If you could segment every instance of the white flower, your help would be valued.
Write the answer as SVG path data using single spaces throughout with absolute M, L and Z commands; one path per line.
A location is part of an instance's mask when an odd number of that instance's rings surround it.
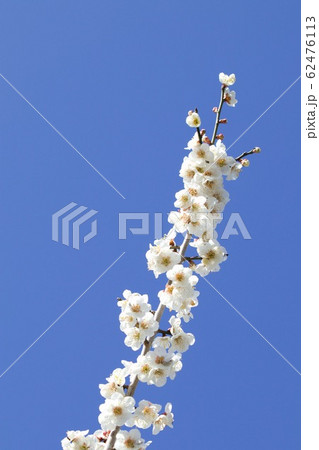
M 223 187 L 219 187 L 217 188 L 212 190 L 211 194 L 217 201 L 212 211 L 211 212 L 215 214 L 216 213 L 220 213 L 224 211 L 225 205 L 229 202 L 230 198 L 229 199 L 229 194 Z M 218 218 L 214 216 L 215 226 L 216 226 L 218 222 Z M 222 216 L 219 221 L 220 222 L 222 218 Z
M 171 324 L 170 331 L 173 334 L 171 335 L 175 335 L 183 331 L 181 327 L 181 322 L 180 318 L 176 318 L 175 316 L 171 316 L 169 320 L 170 326 Z
M 211 239 L 208 241 L 204 241 L 201 239 L 199 239 L 192 244 L 197 250 L 199 256 L 202 257 L 201 263 L 195 267 L 195 271 L 201 275 L 206 276 L 210 272 L 214 272 L 219 271 L 220 267 L 219 264 L 224 261 L 225 261 L 227 257 L 227 253 L 224 247 L 220 246 L 217 241 Z
M 148 356 L 146 355 L 139 355 L 135 364 L 133 364 L 131 372 L 132 376 L 137 375 L 139 381 L 148 383 L 149 382 L 150 374 L 152 367 Z
M 150 312 L 149 312 L 144 315 L 144 316 L 139 322 L 139 328 L 142 333 L 143 333 L 145 338 L 152 337 L 158 329 L 159 327 L 159 323 L 154 319 L 154 315 Z
M 120 328 L 124 333 L 127 328 L 131 328 L 135 326 L 137 322 L 137 318 L 123 311 L 123 313 L 122 311 L 119 316 L 120 324 Z
M 201 124 L 201 120 L 199 115 L 195 112 L 192 112 L 187 116 L 186 121 L 187 125 L 188 125 L 191 127 L 199 127 Z
M 218 140 L 216 146 L 211 146 L 211 151 L 213 152 L 214 158 L 214 166 L 215 164 L 219 168 L 223 175 L 228 175 L 230 172 L 231 168 L 236 162 L 236 160 L 232 157 L 227 155 L 226 148 L 222 141 Z
M 224 99 L 226 103 L 230 106 L 234 107 L 237 103 L 238 101 L 236 98 L 236 92 L 234 91 L 230 91 L 229 87 L 228 89 L 227 87 L 224 92 Z
M 135 399 L 129 396 L 124 396 L 119 393 L 114 393 L 110 399 L 106 399 L 104 404 L 100 405 L 100 409 L 101 413 L 98 418 L 100 424 L 103 430 L 114 430 L 117 426 L 121 426 L 128 422 L 132 415 L 134 411 Z
M 238 177 L 243 167 L 241 163 L 237 162 L 231 166 L 231 169 L 226 179 L 229 180 L 236 180 Z
M 161 431 L 167 426 L 168 426 L 173 429 L 173 426 L 174 416 L 172 412 L 172 407 L 171 403 L 167 403 L 165 407 L 165 412 L 158 417 L 153 426 L 153 430 L 152 431 L 153 435 L 156 435 Z
M 146 256 L 148 263 L 148 269 L 153 271 L 156 278 L 158 278 L 159 274 L 163 273 L 171 268 L 180 261 L 180 255 L 176 252 L 175 252 L 167 246 L 163 246 L 157 245 L 154 246 L 150 245 L 150 249 L 147 251 Z
M 129 431 L 121 430 L 117 435 L 115 445 L 115 450 L 125 450 L 129 449 L 138 450 L 143 450 L 151 444 L 151 441 L 145 442 L 141 437 L 140 431 L 136 429 L 133 429 Z
M 97 438 L 93 435 L 86 436 L 90 430 L 80 431 L 67 431 L 67 437 L 61 441 L 62 448 L 65 450 L 78 450 L 93 449 L 93 450 L 97 449 L 96 445 L 99 444 Z
M 212 161 L 212 155 L 210 150 L 210 146 L 206 143 L 196 145 L 193 149 L 189 154 L 189 158 L 195 162 L 195 163 L 203 161 L 208 162 L 208 163 Z
M 223 85 L 229 86 L 234 84 L 236 80 L 235 74 L 227 75 L 223 73 L 220 73 L 219 75 L 219 79 L 220 83 L 225 84 Z
M 190 141 L 188 143 L 186 148 L 185 146 L 185 150 L 191 150 L 200 145 L 199 137 L 197 131 L 196 131 Z M 204 139 L 204 136 L 203 137 Z
M 135 351 L 139 350 L 139 349 L 143 344 L 145 340 L 145 334 L 141 329 L 137 327 L 132 327 L 134 328 L 129 328 L 125 330 L 126 336 L 124 341 L 125 345 L 132 348 Z
M 99 384 L 100 393 L 102 397 L 107 398 L 111 398 L 114 393 L 118 392 L 124 395 L 124 391 L 122 387 L 117 385 L 115 382 L 108 382 L 110 383 L 103 384 Z
M 194 213 L 190 216 L 190 220 L 187 226 L 187 229 L 191 235 L 200 236 L 205 232 L 207 232 L 212 226 L 213 225 L 210 217 L 202 212 L 198 213 Z
M 183 265 L 179 264 L 177 265 L 176 265 L 170 270 L 166 273 L 167 278 L 173 282 L 175 286 L 179 286 L 181 287 L 186 286 L 189 282 L 189 280 L 192 275 L 192 270 L 189 268 L 185 268 Z
M 174 204 L 175 207 L 185 209 L 189 207 L 191 202 L 191 196 L 189 192 L 185 189 L 183 189 L 175 194 L 176 200 Z
M 145 314 L 146 312 L 150 311 L 151 307 L 151 306 L 148 302 L 148 296 L 146 295 L 142 295 L 138 293 L 130 293 L 125 302 L 124 310 L 123 312 L 130 316 L 131 316 L 137 319 L 141 319 Z
M 172 334 L 171 341 L 171 349 L 178 352 L 182 353 L 187 351 L 189 347 L 194 344 L 195 340 L 194 335 L 190 333 L 185 333 L 180 326 L 181 320 L 172 316 L 170 320 L 171 325 L 172 325 L 170 329 Z
M 179 176 L 183 178 L 185 183 L 185 181 L 186 181 L 190 182 L 193 178 L 196 172 L 195 163 L 194 161 L 190 160 L 190 158 L 186 157 L 184 157 L 183 161 L 179 174 Z
M 193 318 L 193 314 L 191 312 L 191 308 L 198 306 L 198 302 L 197 298 L 187 298 L 182 301 L 180 305 L 179 309 L 177 312 L 177 317 L 183 319 L 186 323 L 190 322 L 188 321 Z
M 155 421 L 158 417 L 158 413 L 161 409 L 161 405 L 155 404 L 145 400 L 139 401 L 139 405 L 135 411 L 133 419 L 135 425 L 139 428 L 146 429 L 150 427 Z
M 197 299 L 199 292 L 194 290 L 194 286 L 198 283 L 198 278 L 193 275 L 189 279 L 189 284 L 183 287 L 179 287 L 172 284 L 168 284 L 165 289 L 159 292 L 158 295 L 161 303 L 169 308 L 169 310 L 173 310 L 180 313 L 184 316 L 189 315 L 190 309 L 198 304 Z
M 101 395 L 105 398 L 111 398 L 113 394 L 117 392 L 123 395 L 124 395 L 123 385 L 125 384 L 126 378 L 129 374 L 129 370 L 125 367 L 126 368 L 118 368 L 114 370 L 110 376 L 111 377 L 105 378 L 108 383 L 104 384 L 99 384 L 99 387 Z
M 161 347 L 165 349 L 168 349 L 171 345 L 171 338 L 168 336 L 163 336 L 161 337 L 159 336 L 155 338 L 152 345 L 153 348 Z

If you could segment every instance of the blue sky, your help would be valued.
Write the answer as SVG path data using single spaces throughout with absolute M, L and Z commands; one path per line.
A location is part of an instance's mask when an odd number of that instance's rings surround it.
M 219 99 L 218 72 L 236 72 L 238 105 L 223 112 L 230 122 L 223 129 L 228 146 L 299 76 L 299 2 L 289 0 L 261 2 L 247 1 L 160 1 L 29 1 L 1 2 L 1 72 L 127 199 L 121 198 L 4 80 L 0 79 L 1 168 L 2 210 L 1 268 L 0 367 L 1 374 L 123 251 L 125 255 L 0 379 L 0 411 L 1 447 L 11 450 L 18 448 L 56 450 L 67 429 L 96 429 L 100 398 L 98 386 L 122 360 L 137 357 L 125 346 L 118 325 L 118 310 L 115 299 L 126 289 L 149 294 L 155 305 L 165 279 L 156 279 L 146 270 L 145 253 L 152 239 L 154 212 L 168 212 L 183 181 L 177 176 L 191 130 L 184 124 L 188 109 L 199 107 L 205 129 L 211 130 L 214 118 L 211 109 Z M 176 426 L 154 438 L 154 448 L 202 449 L 291 450 L 300 449 L 300 377 L 205 281 L 200 281 L 200 305 L 187 329 L 196 335 L 196 344 L 184 357 L 184 370 L 162 389 L 140 386 L 136 395 L 163 404 L 173 402 Z M 239 211 L 252 237 L 251 241 L 235 236 L 223 242 L 230 256 L 219 273 L 209 275 L 209 281 L 300 371 L 299 235 L 300 191 L 299 80 L 229 151 L 234 156 L 257 145 L 263 148 L 236 182 L 227 183 L 231 198 L 224 215 Z M 77 250 L 51 240 L 51 215 L 71 201 L 98 211 L 98 235 Z M 118 214 L 122 212 L 151 212 L 151 235 L 129 235 L 127 240 L 118 240 Z

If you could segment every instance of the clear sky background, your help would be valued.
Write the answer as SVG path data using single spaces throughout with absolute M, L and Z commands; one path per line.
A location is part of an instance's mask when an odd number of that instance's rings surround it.
M 219 100 L 218 72 L 236 73 L 237 107 L 223 110 L 230 123 L 223 128 L 228 146 L 299 77 L 299 1 L 169 1 L 27 1 L 1 2 L 1 72 L 127 199 L 121 198 L 15 91 L 0 78 L 0 133 L 2 209 L 1 258 L 0 370 L 1 374 L 123 251 L 127 252 L 0 380 L 0 446 L 4 449 L 57 450 L 67 429 L 98 429 L 98 407 L 102 400 L 97 387 L 122 360 L 138 356 L 123 344 L 124 336 L 119 329 L 116 299 L 125 288 L 148 294 L 156 306 L 158 291 L 165 285 L 164 275 L 157 280 L 146 269 L 145 251 L 153 240 L 153 212 L 167 213 L 173 205 L 175 192 L 183 187 L 178 173 L 191 131 L 184 122 L 188 110 L 198 106 L 205 126 L 211 132 L 214 119 L 211 109 Z M 199 282 L 200 305 L 195 311 L 195 319 L 184 328 L 196 335 L 196 344 L 184 356 L 184 369 L 163 388 L 139 386 L 136 396 L 160 403 L 173 402 L 176 421 L 174 430 L 166 430 L 154 439 L 153 448 L 237 450 L 299 450 L 300 376 L 203 280 Z M 257 145 L 264 150 L 251 159 L 251 165 L 236 182 L 226 184 L 232 198 L 226 209 L 226 220 L 231 212 L 239 212 L 253 238 L 248 241 L 237 235 L 223 242 L 230 256 L 219 273 L 209 275 L 208 280 L 300 371 L 299 201 L 300 145 L 299 120 L 300 80 L 229 150 L 235 156 Z M 51 240 L 51 214 L 72 201 L 98 211 L 98 235 L 78 251 Z M 151 235 L 128 235 L 128 240 L 118 240 L 118 212 L 151 212 Z

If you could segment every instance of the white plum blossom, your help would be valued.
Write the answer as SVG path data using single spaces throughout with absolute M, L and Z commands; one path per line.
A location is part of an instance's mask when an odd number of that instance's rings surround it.
M 132 327 L 134 328 L 129 328 L 125 330 L 126 336 L 124 341 L 125 345 L 132 348 L 135 351 L 139 350 L 140 348 L 143 344 L 145 340 L 145 336 L 141 329 L 136 327 Z
M 127 369 L 116 368 L 112 373 L 106 380 L 108 383 L 99 385 L 101 395 L 105 398 L 111 398 L 112 395 L 117 392 L 122 394 L 123 396 L 124 394 L 123 386 L 125 383 L 126 377 L 128 373 Z
M 174 282 L 168 283 L 165 290 L 159 292 L 158 295 L 161 303 L 166 306 L 169 310 L 173 310 L 178 313 L 183 311 L 182 315 L 189 315 L 191 307 L 197 306 L 197 298 L 200 293 L 194 289 L 199 279 L 193 275 L 188 278 L 188 282 L 181 286 L 180 284 L 178 285 Z
M 123 294 L 125 300 L 119 300 L 118 304 L 121 308 L 121 312 L 119 316 L 120 324 L 120 329 L 127 335 L 124 341 L 126 345 L 130 347 L 135 351 L 141 347 L 146 339 L 152 337 L 157 330 L 159 325 L 155 319 L 154 314 L 150 312 L 151 306 L 148 302 L 148 295 L 143 295 L 126 290 Z M 104 388 L 109 388 L 110 386 Z
M 174 205 L 177 208 L 187 209 L 190 206 L 191 202 L 191 195 L 186 188 L 182 190 L 177 192 L 175 196 L 176 198 Z
M 237 104 L 238 100 L 236 98 L 236 93 L 234 90 L 232 91 L 231 92 L 229 88 L 226 88 L 224 92 L 224 100 L 228 105 L 233 107 Z
M 234 84 L 236 80 L 236 78 L 235 74 L 228 75 L 222 72 L 219 75 L 219 79 L 220 83 L 225 84 L 223 85 L 229 86 Z
M 154 241 L 155 246 L 150 245 L 149 251 L 145 254 L 148 262 L 148 269 L 153 271 L 156 278 L 161 274 L 165 272 L 171 268 L 180 261 L 180 256 L 175 250 L 171 248 L 169 243 L 172 238 L 167 238 Z
M 89 429 L 84 431 L 68 431 L 66 436 L 61 442 L 63 450 L 101 450 L 105 449 L 105 439 L 99 440 L 97 432 L 92 435 L 88 435 Z
M 149 312 L 144 315 L 144 317 L 140 320 L 139 324 L 139 328 L 146 338 L 152 337 L 159 327 L 159 323 L 155 320 L 154 315 L 150 312 Z
M 154 347 L 152 348 L 161 347 L 165 349 L 168 349 L 171 345 L 171 340 L 170 336 L 159 336 L 155 338 L 152 345 Z
M 130 420 L 135 409 L 135 399 L 129 396 L 124 396 L 120 393 L 115 393 L 108 399 L 106 399 L 104 404 L 100 405 L 100 414 L 98 418 L 100 424 L 103 430 L 114 430 L 117 426 L 121 426 Z
M 193 333 L 185 333 L 181 327 L 181 319 L 174 316 L 172 316 L 169 321 L 171 325 L 170 331 L 172 335 L 171 340 L 171 350 L 176 351 L 182 353 L 187 351 L 191 345 L 195 344 L 195 339 Z
M 136 319 L 140 319 L 144 316 L 146 312 L 150 311 L 151 307 L 148 301 L 148 295 L 142 295 L 138 293 L 130 293 L 132 292 L 127 290 L 122 293 L 125 299 L 118 301 L 118 306 L 122 307 L 122 312 Z
M 216 146 L 211 146 L 211 150 L 214 156 L 214 164 L 218 166 L 220 170 L 223 175 L 228 175 L 233 165 L 236 164 L 236 160 L 232 157 L 227 155 L 226 148 L 224 144 L 223 144 L 221 140 L 218 140 Z
M 168 426 L 173 429 L 174 416 L 172 412 L 172 405 L 171 403 L 167 403 L 165 407 L 165 412 L 158 417 L 153 426 L 153 432 L 152 430 L 153 435 L 156 435 L 161 431 L 167 426 Z
M 183 181 L 183 187 L 175 194 L 174 211 L 169 212 L 168 221 L 172 226 L 168 233 L 150 245 L 146 255 L 148 269 L 152 271 L 156 279 L 162 274 L 166 274 L 166 284 L 158 293 L 159 304 L 157 309 L 152 306 L 147 295 L 125 290 L 122 299 L 118 299 L 120 329 L 125 335 L 124 343 L 134 351 L 142 349 L 137 358 L 132 361 L 121 360 L 123 367 L 115 369 L 103 384 L 99 385 L 101 395 L 104 399 L 98 419 L 102 429 L 88 435 L 89 431 L 69 431 L 61 443 L 63 450 L 105 450 L 111 448 L 115 450 L 144 450 L 152 443 L 143 439 L 139 430 L 151 428 L 154 436 L 167 427 L 172 428 L 174 419 L 171 403 L 166 403 L 165 410 L 161 413 L 161 406 L 146 400 L 141 400 L 136 408 L 134 396 L 138 382 L 157 387 L 163 387 L 169 380 L 174 380 L 177 374 L 183 367 L 182 358 L 195 342 L 195 336 L 186 330 L 193 316 L 194 308 L 198 306 L 199 293 L 196 289 L 199 279 L 197 275 L 204 277 L 220 270 L 220 264 L 226 260 L 228 256 L 224 247 L 219 244 L 216 228 L 223 218 L 223 211 L 229 200 L 229 193 L 224 187 L 224 181 L 237 179 L 243 168 L 249 166 L 249 160 L 242 157 L 261 151 L 258 146 L 236 158 L 229 155 L 223 142 L 224 136 L 218 132 L 219 123 L 226 124 L 228 119 L 219 119 L 221 110 L 224 103 L 234 107 L 237 102 L 235 91 L 229 89 L 236 81 L 235 74 L 219 73 L 219 79 L 224 96 L 221 100 L 219 108 L 213 107 L 217 117 L 212 139 L 207 136 L 205 130 L 200 129 L 201 119 L 197 111 L 190 111 L 185 122 L 196 131 L 187 144 L 185 149 L 189 152 L 183 159 L 179 173 Z M 163 314 L 166 307 L 171 313 L 168 324 L 162 326 Z M 129 430 L 119 429 L 125 425 Z M 199 383 L 194 377 L 194 384 Z
M 129 449 L 138 450 L 143 450 L 147 448 L 151 443 L 151 441 L 146 442 L 141 436 L 141 432 L 137 429 L 133 429 L 129 431 L 122 430 L 117 434 L 115 446 L 115 450 L 125 450 Z
M 186 121 L 187 125 L 191 127 L 199 127 L 201 124 L 201 120 L 199 115 L 198 114 L 198 113 L 190 111 L 189 115 L 187 116 Z
M 218 242 L 214 240 L 205 241 L 202 239 L 198 239 L 192 244 L 197 250 L 198 255 L 202 258 L 200 263 L 195 268 L 196 272 L 202 276 L 206 276 L 210 272 L 216 272 L 220 270 L 219 264 L 227 259 L 227 253 L 224 247 L 220 246 Z
M 241 163 L 237 162 L 231 166 L 231 169 L 226 179 L 231 181 L 232 180 L 236 180 L 238 177 L 243 167 Z
M 203 143 L 198 145 L 193 148 L 189 155 L 190 160 L 194 161 L 195 164 L 199 162 L 200 163 L 204 161 L 210 163 L 213 159 L 213 155 L 211 154 L 210 147 L 207 143 Z
M 172 269 L 167 272 L 167 278 L 174 283 L 174 286 L 185 287 L 187 287 L 190 283 L 190 278 L 192 275 L 192 270 L 189 268 L 185 267 L 181 264 L 177 264 L 179 265 L 175 265 Z
M 143 399 L 139 404 L 135 411 L 133 418 L 134 424 L 139 428 L 146 429 L 151 427 L 158 417 L 158 413 L 161 409 L 161 405 L 152 403 Z

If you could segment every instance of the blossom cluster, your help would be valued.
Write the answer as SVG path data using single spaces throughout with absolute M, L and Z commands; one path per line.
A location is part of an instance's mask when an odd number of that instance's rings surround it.
M 122 360 L 122 367 L 115 369 L 105 383 L 99 385 L 101 395 L 104 399 L 98 419 L 101 429 L 91 435 L 86 431 L 69 431 L 62 442 L 63 449 L 118 450 L 130 449 L 143 450 L 151 444 L 141 437 L 139 429 L 152 428 L 152 433 L 157 434 L 166 427 L 173 427 L 172 404 L 168 403 L 161 414 L 161 406 L 142 399 L 137 405 L 133 396 L 137 383 L 141 382 L 158 387 L 164 386 L 169 378 L 173 380 L 182 367 L 182 356 L 195 342 L 194 334 L 184 331 L 181 323 L 187 323 L 193 318 L 192 309 L 197 306 L 199 293 L 196 289 L 199 275 L 205 277 L 211 272 L 220 271 L 220 264 L 226 260 L 227 253 L 224 247 L 218 242 L 216 228 L 222 217 L 222 213 L 229 200 L 229 195 L 224 186 L 224 180 L 233 180 L 237 179 L 243 167 L 248 166 L 248 160 L 236 159 L 228 155 L 223 140 L 224 136 L 216 133 L 220 123 L 227 123 L 227 119 L 218 119 L 223 103 L 233 107 L 237 103 L 235 91 L 228 89 L 237 81 L 234 74 L 228 75 L 220 73 L 219 78 L 222 93 L 220 106 L 213 109 L 217 116 L 213 139 L 208 138 L 205 130 L 200 130 L 201 120 L 197 110 L 189 112 L 185 122 L 190 126 L 197 129 L 186 148 L 188 155 L 184 157 L 179 174 L 183 181 L 183 188 L 176 193 L 175 210 L 169 213 L 168 221 L 172 226 L 168 234 L 154 242 L 146 253 L 148 269 L 153 271 L 155 277 L 165 273 L 167 280 L 165 288 L 158 293 L 160 307 L 154 312 L 146 294 L 133 293 L 129 290 L 123 291 L 123 298 L 118 299 L 120 328 L 125 335 L 124 343 L 135 351 L 143 349 L 135 362 Z M 171 313 L 168 323 L 167 329 L 161 330 L 159 322 L 166 307 Z M 185 251 L 189 244 L 195 251 L 194 256 L 185 256 Z M 185 235 L 182 245 L 177 244 L 179 234 Z M 119 429 L 123 426 L 129 427 L 130 431 Z M 250 152 L 259 152 L 258 148 Z
M 159 327 L 159 323 L 154 319 L 154 315 L 151 311 L 151 306 L 148 302 L 148 295 L 141 295 L 137 293 L 133 293 L 126 289 L 123 293 L 124 299 L 119 299 L 118 304 L 121 308 L 121 312 L 119 317 L 120 321 L 120 328 L 126 335 L 125 344 L 136 351 L 141 347 L 146 339 L 152 337 Z

